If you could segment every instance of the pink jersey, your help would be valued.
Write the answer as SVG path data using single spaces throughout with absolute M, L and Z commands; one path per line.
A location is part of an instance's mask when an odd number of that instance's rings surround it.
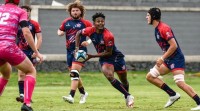
M 11 4 L 7 3 L 9 4 L 1 5 L 0 8 L 0 41 L 4 40 L 9 41 L 15 42 L 16 37 L 18 29 L 19 23 L 24 20 L 28 21 L 27 20 L 27 12 L 24 10 L 18 7 L 17 5 Z

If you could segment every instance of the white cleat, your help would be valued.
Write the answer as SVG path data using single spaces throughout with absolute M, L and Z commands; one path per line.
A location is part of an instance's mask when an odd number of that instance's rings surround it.
M 86 103 L 86 100 L 88 96 L 88 93 L 86 91 L 85 94 L 81 94 L 80 100 L 79 103 L 82 104 Z
M 62 97 L 64 101 L 69 103 L 72 104 L 74 103 L 74 98 L 70 95 L 66 96 L 64 96 Z
M 127 107 L 132 108 L 134 104 L 134 97 L 132 95 L 128 95 L 126 99 L 126 103 Z
M 166 108 L 171 106 L 172 105 L 177 101 L 178 101 L 179 98 L 180 100 L 180 94 L 178 93 L 177 92 L 175 96 L 171 96 L 168 101 L 164 107 Z
M 200 110 L 200 105 L 196 106 L 198 107 L 192 108 L 190 109 L 193 111 L 195 111 Z

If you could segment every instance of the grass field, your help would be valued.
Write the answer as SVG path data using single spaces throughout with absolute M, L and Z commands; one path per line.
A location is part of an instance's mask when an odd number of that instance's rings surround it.
M 103 75 L 102 73 L 81 73 L 81 76 L 84 81 L 85 88 L 89 94 L 86 104 L 79 104 L 79 99 L 80 95 L 78 91 L 75 96 L 75 104 L 70 104 L 63 101 L 62 98 L 63 95 L 68 95 L 70 88 L 70 79 L 66 73 L 61 73 L 55 72 L 57 73 L 39 73 L 37 77 L 37 85 L 34 92 L 33 98 L 33 102 L 32 106 L 34 109 L 34 111 L 128 111 L 132 110 L 137 111 L 189 111 L 193 107 L 197 107 L 194 101 L 175 85 L 171 74 L 164 76 L 164 80 L 175 90 L 181 94 L 181 99 L 168 109 L 163 108 L 164 104 L 168 101 L 168 95 L 164 92 L 158 88 L 152 85 L 145 80 L 145 76 L 146 72 L 129 72 L 128 78 L 130 85 L 130 92 L 135 98 L 135 104 L 133 109 L 130 109 L 125 106 L 125 101 L 121 93 L 120 93 L 110 85 L 110 84 Z M 22 103 L 17 103 L 14 98 L 18 95 L 17 78 L 16 74 L 12 74 L 11 79 L 5 90 L 3 94 L 0 98 L 0 111 L 19 111 Z M 186 82 L 192 86 L 196 90 L 199 95 L 200 93 L 200 88 L 199 86 L 200 82 L 200 78 L 186 75 Z

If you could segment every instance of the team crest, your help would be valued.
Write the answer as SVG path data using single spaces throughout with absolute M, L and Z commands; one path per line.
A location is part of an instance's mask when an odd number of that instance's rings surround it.
M 170 34 L 170 32 L 166 32 L 166 36 L 168 37 L 172 36 Z
M 122 67 L 122 70 L 125 70 L 126 68 L 124 64 Z
M 160 37 L 158 33 L 156 37 L 158 40 Z
M 171 69 L 173 69 L 175 65 L 173 64 L 170 65 Z
M 29 28 L 31 31 L 33 27 L 30 25 L 29 24 Z

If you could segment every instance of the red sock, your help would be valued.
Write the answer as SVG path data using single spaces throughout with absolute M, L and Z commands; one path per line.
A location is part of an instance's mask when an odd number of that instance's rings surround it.
M 5 79 L 0 77 L 0 96 L 1 96 L 5 88 L 7 83 L 8 83 L 8 80 Z
M 24 104 L 25 102 L 28 106 L 29 105 L 31 100 L 33 91 L 35 86 L 36 80 L 33 76 L 27 75 L 24 82 Z

